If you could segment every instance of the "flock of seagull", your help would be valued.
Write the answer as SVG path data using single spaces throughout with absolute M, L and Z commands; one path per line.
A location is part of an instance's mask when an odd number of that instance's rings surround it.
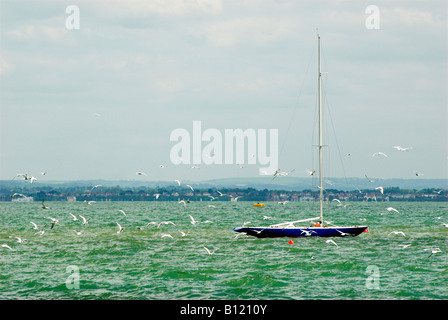
M 153 221 L 146 224 L 145 226 L 137 227 L 137 229 L 141 230 L 152 225 L 157 225 L 158 230 L 162 225 L 169 224 L 176 225 L 170 221 L 163 221 L 158 223 Z M 272 180 L 278 177 L 287 176 L 296 170 L 286 171 L 282 171 L 278 169 L 274 172 Z M 12 180 L 18 177 L 22 177 L 26 181 L 32 183 L 38 179 L 27 174 L 18 173 Z M 41 235 L 45 234 L 46 223 L 40 229 L 35 222 L 30 221 L 34 230 L 37 230 L 36 234 Z M 45 217 L 51 221 L 49 223 L 51 231 L 56 225 L 59 225 L 59 220 L 52 217 Z M 410 151 L 414 147 L 409 147 L 393 146 L 396 150 L 404 152 Z M 236 201 L 242 196 L 235 196 L 224 194 L 218 190 L 219 197 L 230 196 L 232 201 Z M 372 154 L 371 159 L 378 156 L 389 157 L 383 152 L 379 151 Z M 406 237 L 405 233 L 401 231 L 392 231 L 387 235 L 401 235 Z M 426 250 L 432 251 L 428 258 L 436 253 L 441 252 L 440 248 L 435 248 L 433 249 L 423 249 Z M 118 230 L 115 232 L 118 234 L 123 232 L 124 228 L 117 221 L 116 223 Z M 83 225 L 86 225 L 90 219 L 83 216 L 79 215 Z M 192 215 L 189 215 L 191 225 L 199 224 L 199 221 L 195 220 Z M 398 210 L 392 207 L 387 207 L 386 210 L 390 212 L 400 213 Z M 166 233 L 162 233 L 161 238 L 173 238 L 172 234 Z M 212 256 L 218 248 L 211 251 L 204 246 L 203 248 Z M 338 199 L 331 200 L 338 202 L 338 206 L 347 206 L 350 204 L 344 204 Z M 20 237 L 15 237 L 19 243 L 27 242 L 27 240 Z M 137 171 L 136 176 L 147 176 L 146 172 Z M 189 202 L 183 199 L 178 202 L 186 207 Z M 384 194 L 384 188 L 380 186 L 375 188 L 377 190 L 382 194 Z M 333 240 L 330 239 L 325 242 L 337 246 L 339 245 Z M 313 176 L 316 171 L 305 170 L 308 175 Z M 42 202 L 42 209 L 50 209 L 43 200 Z M 74 221 L 80 220 L 76 216 L 71 213 L 69 213 Z M 180 188 L 182 182 L 178 179 L 177 179 L 172 181 L 177 183 Z M 7 243 L 0 246 L 12 250 L 13 250 Z M 91 205 L 95 203 L 95 201 L 84 201 L 87 205 Z M 102 186 L 103 185 L 96 185 L 92 187 L 91 191 Z M 25 197 L 23 194 L 15 193 L 12 197 L 19 196 Z M 194 192 L 194 188 L 190 185 L 185 186 Z M 186 236 L 188 233 L 180 231 L 182 237 Z M 218 198 L 210 195 L 210 200 L 212 201 Z M 280 201 L 279 204 L 285 205 L 288 201 Z M 366 175 L 365 175 L 369 182 L 375 182 Z M 126 212 L 120 209 L 119 212 L 126 216 Z M 192 169 L 199 169 L 199 166 L 191 166 Z M 77 235 L 82 235 L 81 231 L 75 231 Z M 404 248 L 408 248 L 410 244 L 406 245 L 400 245 Z M 154 194 L 157 200 L 161 194 Z M 201 223 L 211 223 L 212 221 L 207 220 Z M 272 217 L 263 216 L 264 219 L 269 219 Z M 441 223 L 446 227 L 448 227 L 448 223 Z M 417 177 L 424 174 L 416 173 Z M 159 165 L 160 168 L 164 168 L 164 165 Z M 46 175 L 46 172 L 41 172 L 42 175 Z M 239 233 L 235 238 L 243 234 Z M 349 152 L 346 156 L 351 156 Z M 209 207 L 214 207 L 213 205 L 209 205 Z M 246 222 L 242 225 L 249 223 L 250 222 Z
M 30 222 L 36 232 L 34 234 L 42 236 L 46 233 L 46 228 L 53 230 L 56 226 L 61 225 L 58 219 L 47 215 L 43 217 L 49 220 L 48 224 L 46 223 L 39 227 L 35 222 L 31 221 Z M 152 221 L 143 226 L 137 226 L 138 231 L 153 226 L 159 229 L 164 225 L 177 225 L 171 221 L 162 221 L 160 222 Z M 77 216 L 71 213 L 68 213 L 71 217 L 73 221 L 80 221 L 82 227 L 83 226 L 87 225 L 91 219 L 81 215 Z M 196 220 L 191 214 L 188 214 L 191 225 L 213 223 L 209 220 L 201 221 Z M 427 257 L 429 258 L 434 254 L 442 252 L 439 248 L 425 248 L 424 251 L 429 251 L 432 253 Z M 394 235 L 399 235 L 407 238 L 407 235 L 402 231 L 394 230 L 387 235 L 387 237 Z M 10 236 L 10 238 L 15 238 L 18 243 L 26 243 L 28 240 L 18 236 Z M 116 233 L 119 234 L 121 233 L 126 229 L 118 222 L 116 222 L 117 229 Z M 211 250 L 204 246 L 202 247 L 209 255 L 213 255 L 219 248 Z M 160 234 L 161 238 L 169 238 L 173 239 L 174 237 L 169 233 L 164 232 Z M 400 213 L 400 211 L 392 207 L 386 207 L 387 212 Z M 329 239 L 324 242 L 338 247 L 339 245 L 334 240 Z M 2 244 L 1 247 L 12 251 L 14 250 L 9 244 Z M 42 209 L 50 211 L 48 206 L 42 200 Z M 120 213 L 124 216 L 128 215 L 123 209 L 119 209 L 116 211 Z M 408 248 L 412 244 L 401 244 L 401 248 Z M 187 236 L 189 232 L 179 231 L 183 237 Z M 79 237 L 82 233 L 82 231 L 73 230 Z M 85 202 L 86 205 L 91 205 L 95 203 L 94 201 Z M 262 219 L 271 219 L 271 217 L 264 215 Z M 221 197 L 222 197 L 227 195 L 218 191 Z M 239 233 L 234 237 L 236 238 L 242 235 L 244 233 Z M 334 199 L 339 205 L 341 204 L 340 200 Z M 186 202 L 182 200 L 178 202 L 186 205 Z M 441 223 L 446 227 L 448 227 L 448 223 Z M 244 222 L 243 226 L 250 223 L 251 222 Z

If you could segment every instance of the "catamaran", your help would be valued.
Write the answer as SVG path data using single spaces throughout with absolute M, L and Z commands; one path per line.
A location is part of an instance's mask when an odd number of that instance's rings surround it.
M 335 237 L 356 236 L 367 230 L 369 226 L 328 226 L 323 216 L 323 207 L 324 195 L 322 166 L 323 164 L 323 149 L 322 126 L 322 79 L 320 49 L 320 36 L 318 33 L 318 112 L 319 116 L 318 120 L 319 124 L 319 187 L 320 216 L 317 217 L 287 222 L 266 226 L 254 227 L 247 227 L 243 226 L 234 228 L 235 232 L 243 233 L 260 238 L 285 237 Z M 299 224 L 307 222 L 309 223 L 313 221 L 317 221 L 310 226 L 300 226 Z

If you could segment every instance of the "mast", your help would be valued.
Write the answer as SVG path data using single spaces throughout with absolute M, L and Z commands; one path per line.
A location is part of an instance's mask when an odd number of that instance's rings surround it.
M 323 158 L 322 153 L 323 149 L 322 136 L 322 108 L 321 104 L 322 96 L 321 90 L 322 92 L 321 69 L 320 46 L 320 36 L 318 33 L 318 98 L 319 120 L 319 184 L 320 194 L 319 198 L 320 204 L 320 219 L 319 221 L 322 226 L 323 222 L 323 183 L 322 164 Z

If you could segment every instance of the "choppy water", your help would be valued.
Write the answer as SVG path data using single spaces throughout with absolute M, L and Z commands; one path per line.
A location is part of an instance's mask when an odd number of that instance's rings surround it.
M 447 203 L 353 203 L 345 209 L 334 207 L 325 218 L 337 224 L 368 224 L 371 232 L 352 238 L 333 238 L 339 246 L 328 244 L 324 238 L 307 238 L 293 239 L 294 244 L 288 244 L 289 238 L 263 239 L 238 235 L 231 229 L 248 221 L 254 226 L 317 216 L 317 206 L 312 203 L 288 203 L 284 206 L 269 201 L 264 208 L 254 208 L 250 202 L 194 202 L 185 207 L 175 202 L 97 202 L 90 206 L 80 202 L 48 202 L 49 210 L 43 210 L 40 203 L 4 203 L 0 203 L 0 244 L 8 244 L 12 250 L 0 246 L 0 299 L 271 299 L 448 299 L 448 229 L 441 224 L 448 222 Z M 151 226 L 142 230 L 136 228 L 151 222 L 171 221 L 176 225 Z M 43 235 L 37 235 L 30 221 L 47 226 Z M 72 219 L 69 213 L 92 219 L 85 225 Z M 47 216 L 59 219 L 59 224 L 50 230 Z M 430 256 L 429 248 L 440 248 L 441 252 Z M 386 211 L 388 205 L 398 209 L 400 214 Z M 210 256 L 202 246 L 218 250 Z M 189 214 L 202 223 L 191 225 Z M 118 234 L 117 222 L 124 226 L 124 231 Z M 389 234 L 393 231 L 403 231 L 406 236 Z M 26 243 L 18 243 L 16 236 L 27 239 Z M 168 232 L 173 238 L 161 236 Z M 119 212 L 120 208 L 126 212 L 126 216 Z M 265 221 L 263 215 L 273 217 Z M 411 244 L 406 249 L 399 245 Z M 184 237 L 180 231 L 187 233 Z

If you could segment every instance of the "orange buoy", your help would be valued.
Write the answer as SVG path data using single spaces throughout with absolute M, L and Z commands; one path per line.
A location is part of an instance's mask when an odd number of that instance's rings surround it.
M 294 244 L 294 242 L 290 239 L 288 243 L 289 244 Z

